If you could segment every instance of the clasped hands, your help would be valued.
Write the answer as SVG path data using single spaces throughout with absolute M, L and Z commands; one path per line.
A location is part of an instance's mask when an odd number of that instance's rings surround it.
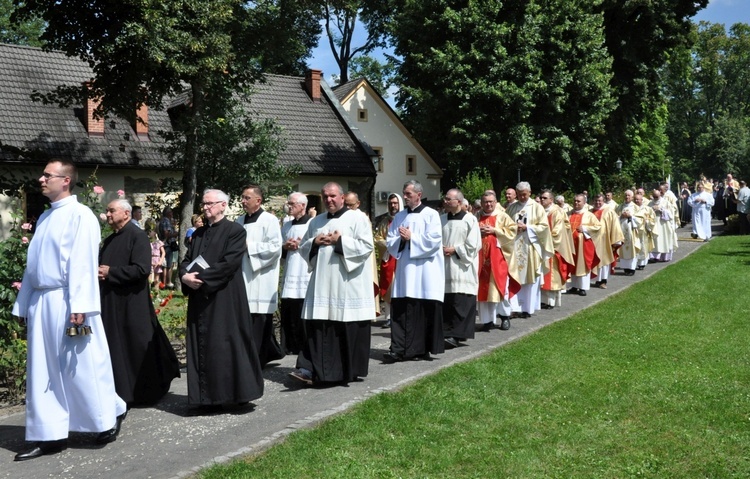
M 282 248 L 286 250 L 298 250 L 301 239 L 302 238 L 292 238 L 283 243 Z
M 322 233 L 316 236 L 314 240 L 315 244 L 323 246 L 328 246 L 336 244 L 338 240 L 341 236 L 340 232 L 336 231 L 326 233 Z

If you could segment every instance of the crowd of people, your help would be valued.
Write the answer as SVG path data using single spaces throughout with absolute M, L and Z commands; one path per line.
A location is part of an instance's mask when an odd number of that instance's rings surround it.
M 716 202 L 713 185 L 701 179 L 694 194 L 685 187 L 678 200 L 665 182 L 647 194 L 643 189 L 625 190 L 623 204 L 616 204 L 611 193 L 595 195 L 591 205 L 585 192 L 575 195 L 572 207 L 547 189 L 534 196 L 528 181 L 504 191 L 502 205 L 495 191 L 487 189 L 473 206 L 459 189 L 447 190 L 438 209 L 424 204 L 422 184 L 412 180 L 387 198 L 387 212 L 371 221 L 360 209 L 357 195 L 332 182 L 324 185 L 320 193 L 325 212 L 316 215 L 303 192 L 288 195 L 283 223 L 263 208 L 264 192 L 257 184 L 244 187 L 240 197 L 244 213 L 233 221 L 226 217 L 230 195 L 215 189 L 206 190 L 177 271 L 187 301 L 187 399 L 193 414 L 207 414 L 240 407 L 264 395 L 262 368 L 286 355 L 298 355 L 290 378 L 305 385 L 345 384 L 368 376 L 372 328 L 377 319 L 390 331 L 390 347 L 381 360 L 386 364 L 429 358 L 493 330 L 509 330 L 514 318 L 530 318 L 541 309 L 559 308 L 566 294 L 586 296 L 591 287 L 605 288 L 616 267 L 627 277 L 655 262 L 669 262 L 678 245 L 676 232 L 684 223 L 684 209 L 690 206 L 694 237 L 707 241 L 711 236 L 711 208 Z M 78 178 L 74 164 L 56 159 L 47 164 L 39 184 L 52 205 L 40 218 L 29 248 L 28 262 L 13 314 L 28 321 L 28 378 L 26 433 L 29 448 L 14 457 L 18 462 L 65 450 L 69 431 L 96 432 L 99 444 L 115 441 L 130 406 L 156 403 L 180 374 L 178 360 L 156 318 L 150 295 L 150 274 L 170 269 L 165 244 L 177 238 L 168 208 L 158 226 L 144 233 L 134 219 L 136 210 L 124 199 L 108 203 L 106 217 L 114 232 L 101 243 L 97 218 L 71 194 Z M 743 183 L 727 183 L 744 209 L 750 192 Z M 280 342 L 276 335 L 273 316 L 280 313 Z M 158 276 L 152 280 L 169 285 L 172 277 Z

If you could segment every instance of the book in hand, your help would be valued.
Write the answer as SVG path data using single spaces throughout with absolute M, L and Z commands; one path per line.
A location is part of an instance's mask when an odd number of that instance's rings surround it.
M 200 255 L 192 261 L 187 267 L 187 273 L 201 272 L 204 270 L 209 268 L 209 265 L 201 255 Z

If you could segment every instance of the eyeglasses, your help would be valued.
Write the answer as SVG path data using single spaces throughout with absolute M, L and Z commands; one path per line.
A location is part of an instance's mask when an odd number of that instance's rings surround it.
M 451 198 L 445 197 L 442 199 L 446 202 L 448 202 L 453 201 L 458 199 L 456 198 Z
M 297 202 L 289 201 L 286 204 L 289 206 L 294 206 L 298 204 Z
M 209 208 L 217 204 L 222 203 L 222 201 L 214 201 L 212 202 L 203 202 L 199 205 L 203 208 L 209 207 Z
M 66 178 L 69 176 L 65 175 L 57 175 L 44 172 L 41 176 L 41 177 L 45 179 L 45 181 L 50 179 L 53 178 Z

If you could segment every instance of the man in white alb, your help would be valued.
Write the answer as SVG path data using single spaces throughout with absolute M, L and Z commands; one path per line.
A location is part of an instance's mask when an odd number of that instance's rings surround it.
M 26 319 L 28 327 L 27 387 L 26 404 L 26 440 L 35 443 L 14 457 L 17 462 L 63 451 L 66 447 L 69 431 L 84 432 L 99 432 L 97 442 L 104 444 L 115 441 L 127 411 L 126 403 L 116 394 L 110 355 L 100 313 L 101 307 L 98 280 L 98 254 L 101 237 L 99 222 L 89 208 L 80 204 L 72 191 L 78 178 L 75 166 L 68 161 L 52 160 L 46 166 L 39 180 L 42 192 L 51 202 L 51 207 L 42 214 L 36 226 L 36 231 L 29 246 L 27 264 L 20 291 L 13 308 L 13 315 Z M 66 336 L 68 328 L 90 327 L 90 335 Z

